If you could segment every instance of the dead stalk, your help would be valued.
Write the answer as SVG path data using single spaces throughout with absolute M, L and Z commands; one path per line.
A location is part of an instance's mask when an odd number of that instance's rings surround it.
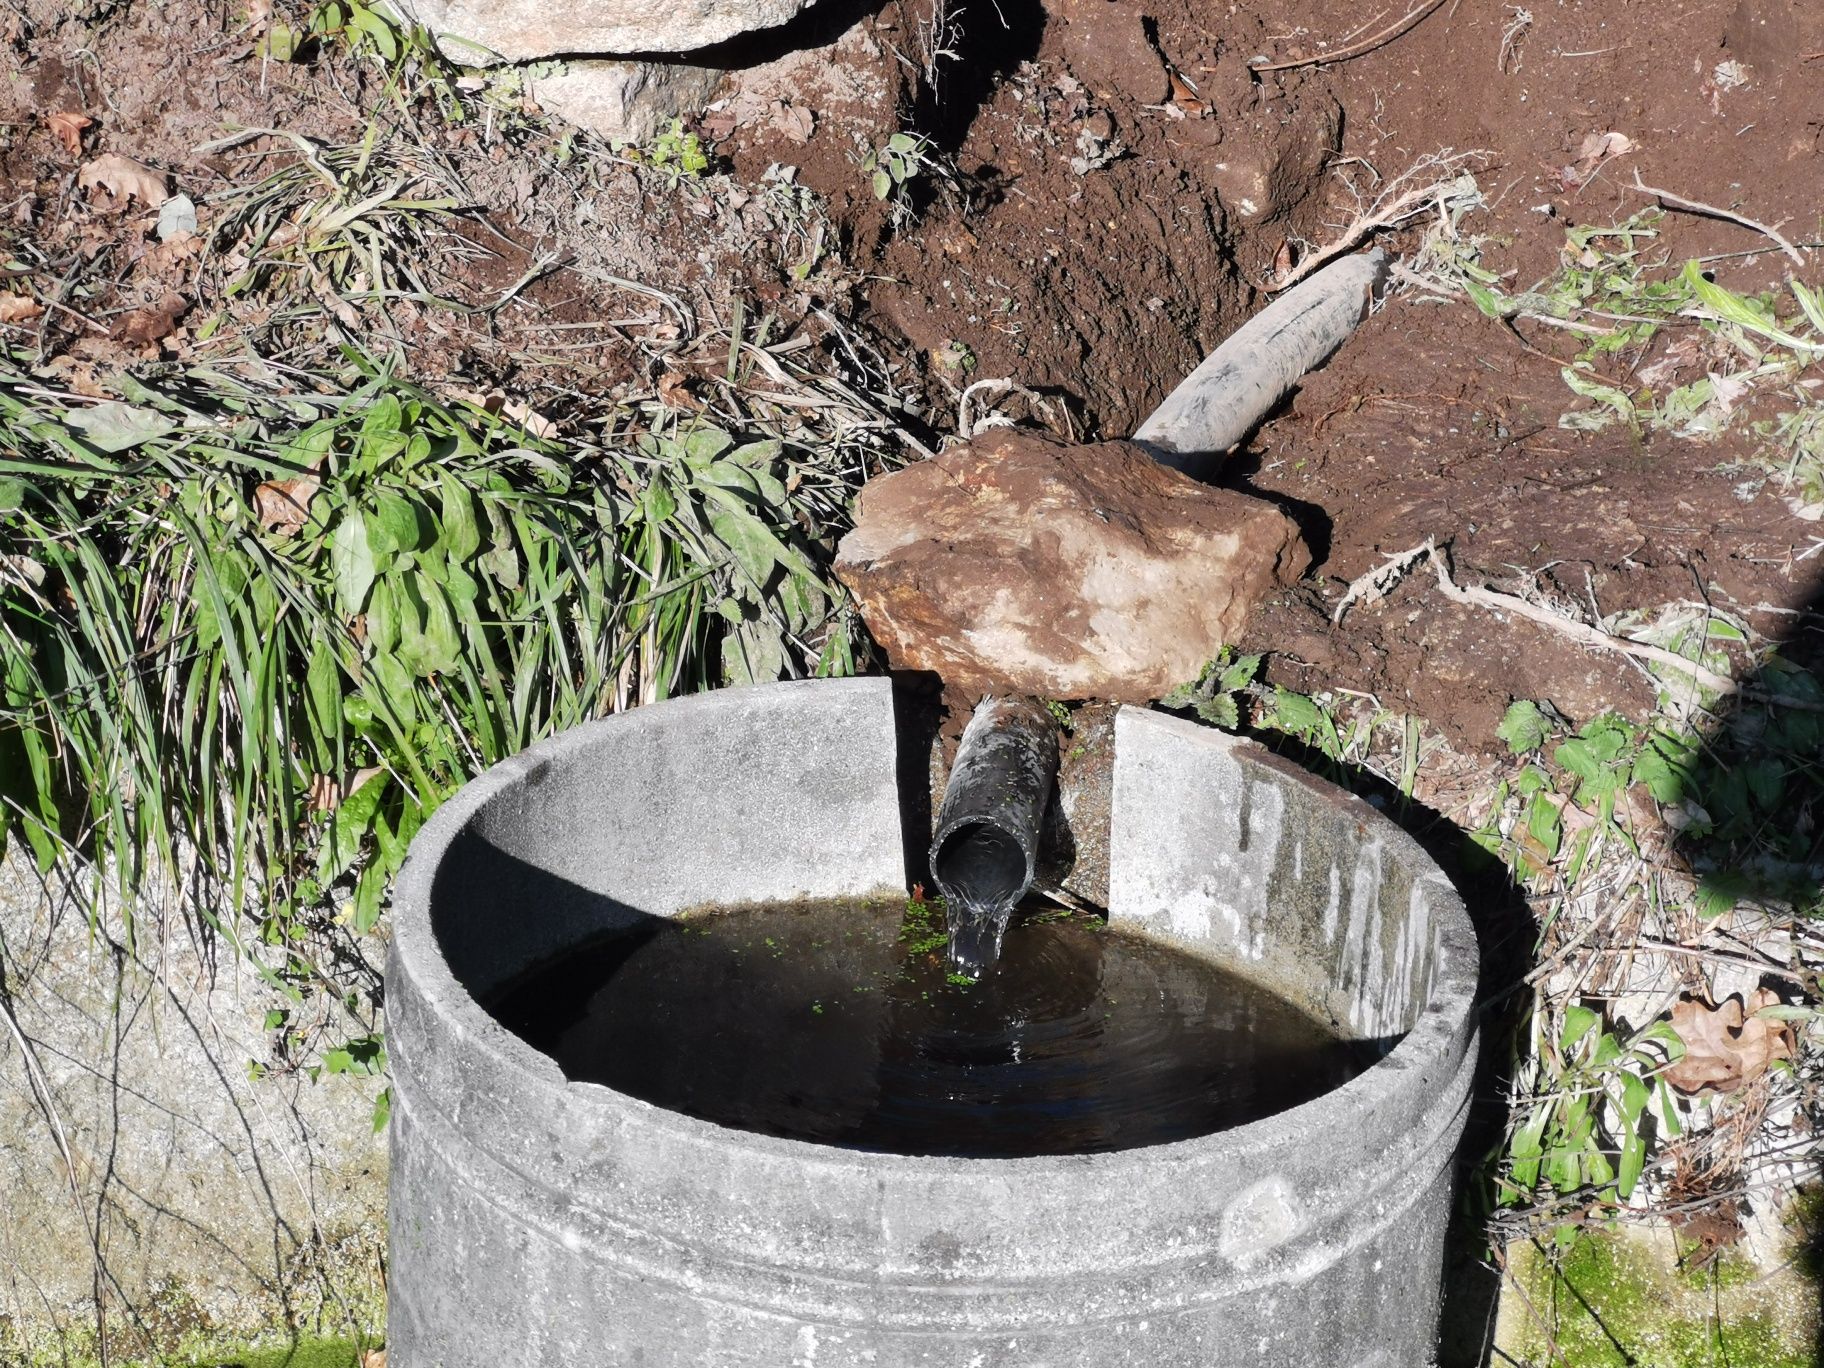
M 1797 248 L 1773 227 L 1728 209 L 1679 196 L 1665 190 L 1644 184 L 1636 170 L 1633 188 L 1642 193 L 1656 197 L 1666 206 L 1731 222 L 1769 238 L 1796 264 L 1803 267 L 1806 261 Z
M 1369 53 L 1398 37 L 1443 4 L 1443 0 L 1427 0 L 1391 25 L 1348 47 L 1310 57 L 1274 63 L 1251 63 L 1251 69 L 1259 74 L 1315 65 L 1322 65 L 1346 61 Z
M 1664 648 L 1607 633 L 1520 598 L 1478 586 L 1463 587 L 1453 579 L 1447 560 L 1433 539 L 1397 556 L 1350 584 L 1332 619 L 1338 623 L 1348 608 L 1359 602 L 1378 602 L 1420 560 L 1430 560 L 1441 592 L 1455 603 L 1518 616 L 1584 645 L 1643 659 L 1678 670 L 1711 692 L 1808 712 L 1824 712 L 1824 704 L 1783 696 L 1746 685 Z
M 1417 186 L 1410 184 L 1421 175 L 1439 169 L 1452 170 L 1479 153 L 1473 151 L 1457 154 L 1447 153 L 1425 157 L 1389 183 L 1372 201 L 1356 191 L 1360 210 L 1335 238 L 1307 252 L 1297 264 L 1262 287 L 1269 294 L 1283 292 L 1334 259 L 1350 251 L 1376 233 L 1401 226 L 1444 205 L 1460 184 L 1456 176 L 1439 178 Z

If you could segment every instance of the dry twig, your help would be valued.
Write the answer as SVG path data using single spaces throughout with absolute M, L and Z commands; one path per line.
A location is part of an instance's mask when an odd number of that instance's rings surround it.
M 1446 205 L 1461 188 L 1459 175 L 1444 175 L 1418 186 L 1412 183 L 1427 172 L 1457 171 L 1464 162 L 1484 154 L 1474 150 L 1461 153 L 1445 152 L 1425 157 L 1391 181 L 1370 201 L 1361 191 L 1355 191 L 1361 209 L 1335 238 L 1305 253 L 1297 264 L 1262 286 L 1266 293 L 1281 293 L 1335 258 L 1351 251 L 1375 233 L 1399 227 L 1420 216 Z
M 1315 65 L 1322 65 L 1349 60 L 1369 53 L 1398 37 L 1442 5 L 1443 0 L 1426 0 L 1401 19 L 1363 40 L 1334 52 L 1329 52 L 1310 57 L 1274 63 L 1251 63 L 1251 69 L 1259 74 Z
M 1785 696 L 1748 686 L 1663 647 L 1610 634 L 1588 624 L 1578 622 L 1520 598 L 1478 586 L 1463 587 L 1454 580 L 1447 561 L 1433 538 L 1405 553 L 1390 557 L 1387 563 L 1350 584 L 1332 619 L 1339 624 L 1346 609 L 1358 602 L 1374 602 L 1385 597 L 1413 566 L 1428 558 L 1435 573 L 1440 591 L 1451 601 L 1518 616 L 1581 644 L 1642 659 L 1681 671 L 1704 688 L 1723 696 L 1732 696 L 1800 711 L 1824 713 L 1824 704 Z
M 1643 183 L 1636 170 L 1634 184 L 1636 191 L 1656 197 L 1666 206 L 1725 220 L 1766 236 L 1780 247 L 1783 252 L 1802 268 L 1806 261 L 1797 248 L 1773 227 L 1730 210 L 1703 202 L 1685 198 Z

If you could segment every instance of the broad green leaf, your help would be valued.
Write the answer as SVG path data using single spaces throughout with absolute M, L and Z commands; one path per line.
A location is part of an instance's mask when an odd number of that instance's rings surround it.
M 1228 665 L 1222 672 L 1218 686 L 1221 691 L 1227 693 L 1236 692 L 1248 686 L 1254 679 L 1262 662 L 1263 656 L 1255 654 L 1241 657 Z
M 724 679 L 731 685 L 772 682 L 779 678 L 784 669 L 785 651 L 777 631 L 764 621 L 744 622 L 724 636 L 722 646 L 722 660 Z
M 1309 734 L 1320 729 L 1325 720 L 1323 712 L 1317 703 L 1309 697 L 1276 686 L 1274 696 L 1274 724 L 1284 730 L 1297 734 Z
M 1211 698 L 1199 700 L 1193 707 L 1197 715 L 1205 723 L 1231 731 L 1239 726 L 1239 713 L 1235 698 L 1228 694 L 1219 694 Z
M 1511 703 L 1497 729 L 1496 735 L 1508 744 L 1511 752 L 1517 755 L 1540 749 L 1549 734 L 1549 724 L 1536 703 L 1523 699 Z
M 1572 739 L 1559 745 L 1553 752 L 1554 758 L 1560 766 L 1584 782 L 1595 780 L 1602 770 L 1602 762 L 1596 753 L 1594 745 L 1587 739 Z
M 707 505 L 706 514 L 711 528 L 755 586 L 765 586 L 777 564 L 790 564 L 789 553 L 769 528 L 750 512 L 726 502 L 717 501 Z
M 312 726 L 322 737 L 334 737 L 339 733 L 342 719 L 342 676 L 334 652 L 328 642 L 320 638 L 313 643 L 306 673 L 306 696 L 310 710 Z
M 734 440 L 728 433 L 716 427 L 704 425 L 695 428 L 685 436 L 683 444 L 684 457 L 687 463 L 696 466 L 706 465 L 734 446 Z
M 177 430 L 178 424 L 172 419 L 149 408 L 132 406 L 116 401 L 107 401 L 88 408 L 72 410 L 66 414 L 67 423 L 82 432 L 89 444 L 105 452 L 113 453 L 131 449 L 166 436 Z
M 375 564 L 364 519 L 358 511 L 351 510 L 343 515 L 332 536 L 330 550 L 331 571 L 341 610 L 351 616 L 361 611 L 375 576 Z
M 381 490 L 376 493 L 368 521 L 369 541 L 376 558 L 384 557 L 390 552 L 412 552 L 421 545 L 421 524 L 417 510 L 411 501 L 391 491 Z
M 463 565 L 479 551 L 482 540 L 471 497 L 458 479 L 446 473 L 441 476 L 441 542 L 444 553 L 452 564 Z
M 421 678 L 452 671 L 459 662 L 461 647 L 454 616 L 447 598 L 434 583 L 414 576 L 400 586 L 400 598 L 411 604 L 411 612 L 402 613 L 398 654 L 402 663 Z
M 347 872 L 359 857 L 364 842 L 372 829 L 391 777 L 383 770 L 370 777 L 352 793 L 345 796 L 331 817 L 321 850 L 317 877 L 326 886 Z
M 1600 1017 L 1595 1011 L 1574 1002 L 1566 1007 L 1564 1013 L 1564 1023 L 1559 1040 L 1560 1049 L 1568 1055 L 1587 1033 L 1599 1024 Z

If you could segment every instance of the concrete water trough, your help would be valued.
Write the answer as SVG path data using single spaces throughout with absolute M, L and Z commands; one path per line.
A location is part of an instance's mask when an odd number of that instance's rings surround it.
M 512 978 L 615 926 L 703 906 L 874 894 L 904 898 L 908 857 L 930 834 L 906 829 L 921 763 L 899 763 L 892 685 L 882 679 L 745 688 L 658 704 L 571 731 L 489 771 L 450 801 L 420 835 L 398 888 L 387 1006 L 393 1073 L 389 1359 L 395 1368 L 862 1365 L 997 1368 L 1336 1364 L 1409 1368 L 1432 1361 L 1452 1167 L 1475 1059 L 1476 940 L 1457 895 L 1419 846 L 1370 807 L 1243 740 L 1150 710 L 1125 708 L 1116 720 L 1108 917 L 1259 978 L 1379 1056 L 1349 1082 L 1298 1107 L 1201 1138 L 1095 1154 L 988 1160 L 866 1152 L 733 1130 L 577 1081 L 499 1024 L 481 1004 Z

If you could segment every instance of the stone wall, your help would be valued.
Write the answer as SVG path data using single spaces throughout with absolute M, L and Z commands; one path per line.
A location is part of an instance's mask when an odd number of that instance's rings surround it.
M 381 1079 L 326 1075 L 319 1083 L 274 1059 L 270 1009 L 311 1015 L 326 1041 L 366 1029 L 353 1021 L 320 1021 L 323 999 L 298 1009 L 223 946 L 202 944 L 178 918 L 158 937 L 143 933 L 137 956 L 122 943 L 119 927 L 95 929 L 68 897 L 49 892 L 17 851 L 0 864 L 0 1307 L 0 1364 L 59 1362 L 97 1357 L 97 1296 L 105 1312 L 109 1353 L 115 1363 L 157 1352 L 192 1355 L 219 1343 L 297 1336 L 378 1334 L 382 1319 L 386 1151 L 371 1122 Z M 256 1082 L 250 1063 L 268 1067 Z

